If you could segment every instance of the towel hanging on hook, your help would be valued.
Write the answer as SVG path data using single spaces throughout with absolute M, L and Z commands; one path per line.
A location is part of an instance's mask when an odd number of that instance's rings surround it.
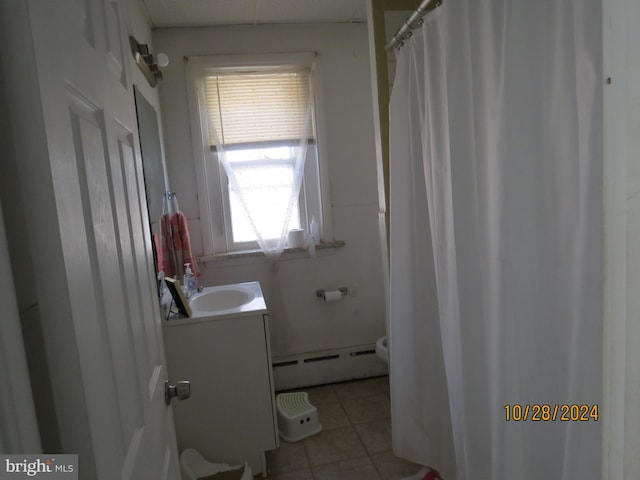
M 190 238 L 186 216 L 181 212 L 179 211 L 171 217 L 171 226 L 173 237 L 173 242 L 177 260 L 179 260 L 177 267 L 177 271 L 182 271 L 185 264 L 190 263 L 193 274 L 197 277 L 199 274 L 195 258 L 192 253 L 191 249 Z
M 171 203 L 173 208 L 172 210 L 172 214 L 176 214 L 176 213 L 180 212 L 179 206 L 176 193 L 168 192 L 172 201 Z
M 161 218 L 161 224 L 163 257 L 170 260 L 164 262 L 165 275 L 169 277 L 180 278 L 184 273 L 184 264 L 190 263 L 192 271 L 197 278 L 199 273 L 195 258 L 192 253 L 187 220 L 186 216 L 180 211 L 176 193 L 168 191 L 163 195 L 163 214 Z
M 177 272 L 175 251 L 171 226 L 171 218 L 172 216 L 170 199 L 173 194 L 169 191 L 162 194 L 162 213 L 160 220 L 161 244 L 163 263 L 163 272 L 166 277 L 175 277 Z

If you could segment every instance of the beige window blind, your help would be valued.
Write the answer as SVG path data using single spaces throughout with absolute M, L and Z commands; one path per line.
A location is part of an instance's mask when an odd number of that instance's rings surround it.
M 297 71 L 295 72 L 283 72 L 223 74 L 205 77 L 204 82 L 205 99 L 209 120 L 209 139 L 211 147 L 216 145 L 216 134 L 223 145 L 228 145 L 264 142 L 300 140 L 306 132 L 308 138 L 313 138 L 313 131 L 309 124 L 305 133 L 305 121 L 311 122 L 311 115 L 307 115 L 310 98 L 310 71 Z

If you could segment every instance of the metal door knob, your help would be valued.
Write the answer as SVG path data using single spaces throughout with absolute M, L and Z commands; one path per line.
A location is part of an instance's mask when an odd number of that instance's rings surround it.
M 165 401 L 168 406 L 172 398 L 176 397 L 178 400 L 182 400 L 190 398 L 191 394 L 190 381 L 180 381 L 175 384 L 177 385 L 170 385 L 168 381 L 165 381 Z

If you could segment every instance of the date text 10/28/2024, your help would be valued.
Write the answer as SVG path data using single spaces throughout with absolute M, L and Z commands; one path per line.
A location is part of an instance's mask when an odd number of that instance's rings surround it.
M 585 404 L 506 404 L 504 407 L 506 421 L 540 421 L 544 422 L 549 421 L 597 421 L 599 417 L 598 404 L 589 405 Z

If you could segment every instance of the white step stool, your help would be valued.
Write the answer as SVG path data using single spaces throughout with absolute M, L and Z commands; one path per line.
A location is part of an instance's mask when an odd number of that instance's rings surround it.
M 291 392 L 278 394 L 276 398 L 276 402 L 280 437 L 287 442 L 295 442 L 320 432 L 323 429 L 319 422 L 317 408 L 308 402 L 308 394 L 305 392 Z

